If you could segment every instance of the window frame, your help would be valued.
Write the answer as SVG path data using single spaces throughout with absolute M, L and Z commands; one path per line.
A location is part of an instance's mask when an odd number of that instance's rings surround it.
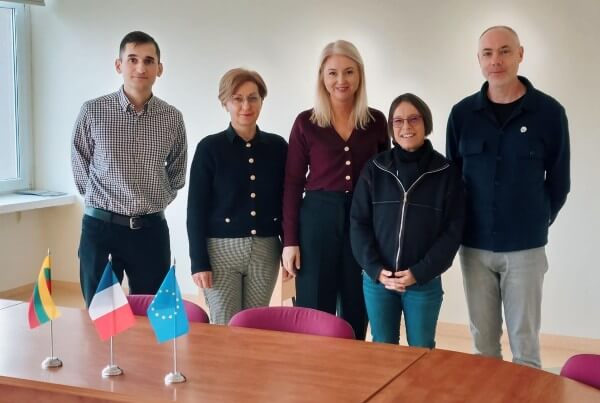
M 32 185 L 33 159 L 32 128 L 31 63 L 31 31 L 29 9 L 26 5 L 0 1 L 0 8 L 12 8 L 14 12 L 14 57 L 16 89 L 16 120 L 17 168 L 17 178 L 11 179 L 0 179 L 0 193 L 6 193 L 23 189 L 30 189 Z

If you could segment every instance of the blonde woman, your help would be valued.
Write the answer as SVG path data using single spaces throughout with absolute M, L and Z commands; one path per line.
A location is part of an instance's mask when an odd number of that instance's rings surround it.
M 390 148 L 385 116 L 379 111 L 368 107 L 363 61 L 356 47 L 350 42 L 340 40 L 327 44 L 321 54 L 317 82 L 316 100 L 313 108 L 299 114 L 291 130 L 285 177 L 283 211 L 284 247 L 281 260 L 287 277 L 296 277 L 296 305 L 338 314 L 352 325 L 357 339 L 365 339 L 367 321 L 362 289 L 361 271 L 352 254 L 349 237 L 349 212 L 354 188 L 363 165 L 377 153 Z
M 262 78 L 257 72 L 237 68 L 229 71 L 221 78 L 219 89 L 219 100 L 230 116 L 231 122 L 226 130 L 206 137 L 198 144 L 191 167 L 187 223 L 193 280 L 197 286 L 203 289 L 210 311 L 211 323 L 227 324 L 233 315 L 243 309 L 268 305 L 278 274 L 281 249 L 281 212 L 284 170 L 287 148 L 287 144 L 281 136 L 261 131 L 256 123 L 268 90 Z

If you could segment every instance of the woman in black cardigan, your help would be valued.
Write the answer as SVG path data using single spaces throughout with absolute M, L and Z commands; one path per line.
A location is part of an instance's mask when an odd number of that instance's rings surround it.
M 405 317 L 408 345 L 433 348 L 435 344 L 435 331 L 443 296 L 441 274 L 450 267 L 461 241 L 464 222 L 464 190 L 459 171 L 439 153 L 434 150 L 426 137 L 432 132 L 432 120 L 430 108 L 417 96 L 408 93 L 399 96 L 392 103 L 389 114 L 388 131 L 393 140 L 395 147 L 376 156 L 365 166 L 355 190 L 351 211 L 351 238 L 353 254 L 363 269 L 363 290 L 374 341 L 398 344 L 399 340 L 399 329 L 402 312 Z
M 281 249 L 281 210 L 287 143 L 281 136 L 260 130 L 256 123 L 260 113 L 267 89 L 262 77 L 254 71 L 238 68 L 229 71 L 222 77 L 219 87 L 219 100 L 229 114 L 231 122 L 226 130 L 206 137 L 198 144 L 191 167 L 187 212 L 187 221 L 192 277 L 196 285 L 203 289 L 210 312 L 211 323 L 226 325 L 234 314 L 246 308 L 268 305 L 278 274 Z

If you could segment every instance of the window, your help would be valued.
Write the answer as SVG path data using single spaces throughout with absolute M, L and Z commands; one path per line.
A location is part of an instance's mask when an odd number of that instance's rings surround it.
M 30 33 L 28 9 L 23 5 L 0 1 L 0 192 L 6 192 L 31 187 L 31 165 L 32 161 L 31 142 L 31 129 L 30 120 L 31 115 L 30 76 Z

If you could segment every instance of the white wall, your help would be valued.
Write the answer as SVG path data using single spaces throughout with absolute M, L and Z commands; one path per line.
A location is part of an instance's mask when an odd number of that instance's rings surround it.
M 0 274 L 0 291 L 15 288 L 35 281 L 48 247 L 45 242 L 46 236 L 44 232 L 43 218 L 41 211 L 27 211 L 22 213 L 0 214 L 0 259 L 1 263 Z
M 184 1 L 142 0 L 112 1 L 48 0 L 45 8 L 32 7 L 33 47 L 34 125 L 36 161 L 35 174 L 37 187 L 74 191 L 69 160 L 69 143 L 73 124 L 82 101 L 116 90 L 121 80 L 112 67 L 119 42 L 126 32 L 139 28 L 152 34 L 161 46 L 165 73 L 155 86 L 155 94 L 180 108 L 187 123 L 190 159 L 199 139 L 223 129 L 229 120 L 216 99 L 218 79 L 229 67 L 244 66 L 260 71 L 270 88 L 259 123 L 265 129 L 287 136 L 296 113 L 311 106 L 319 51 L 328 42 L 342 37 L 355 43 L 365 59 L 370 105 L 385 111 L 393 97 L 408 90 L 422 96 L 431 106 L 435 119 L 432 140 L 437 149 L 444 150 L 444 129 L 449 110 L 459 99 L 478 90 L 482 82 L 476 59 L 477 37 L 484 28 L 497 24 L 509 24 L 519 32 L 526 52 L 521 71 L 539 88 L 557 98 L 567 108 L 572 136 L 572 193 L 556 223 L 552 227 L 548 251 L 550 266 L 545 285 L 542 332 L 600 338 L 598 290 L 600 281 L 594 249 L 599 240 L 600 197 L 594 172 L 600 167 L 593 154 L 600 145 L 597 130 L 600 55 L 596 50 L 598 33 L 594 27 L 600 18 L 600 3 L 595 0 L 515 0 L 495 1 L 457 0 L 452 2 L 387 0 L 373 1 L 196 0 Z M 64 263 L 56 278 L 75 281 L 78 277 L 76 256 L 81 208 L 70 207 L 41 213 L 48 238 L 39 243 L 54 243 L 55 256 L 62 254 Z M 173 252 L 178 260 L 180 284 L 187 294 L 195 291 L 188 274 L 189 262 L 185 225 L 186 187 L 167 211 L 171 231 Z M 445 277 L 446 292 L 441 321 L 466 323 L 466 314 L 459 267 L 452 268 Z M 0 230 L 0 245 L 19 226 L 4 218 Z M 27 259 L 14 259 L 13 271 L 29 265 Z
M 0 292 L 33 283 L 36 279 L 48 249 L 52 252 L 53 279 L 58 280 L 79 281 L 77 253 L 82 208 L 78 205 L 51 207 L 43 210 L 31 210 L 18 213 L 0 214 Z

